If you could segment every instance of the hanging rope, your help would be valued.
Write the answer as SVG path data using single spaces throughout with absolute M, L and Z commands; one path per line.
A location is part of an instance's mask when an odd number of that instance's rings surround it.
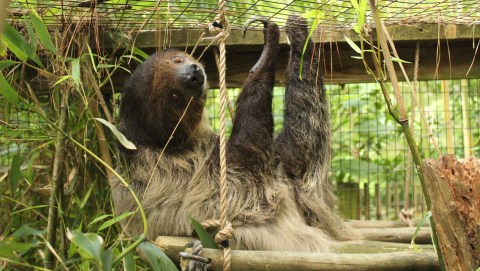
M 407 161 L 407 168 L 405 181 L 404 194 L 404 206 L 399 215 L 400 219 L 410 227 L 414 226 L 413 225 L 413 209 L 409 211 L 409 201 L 410 181 L 412 170 L 413 158 L 410 150 L 407 155 L 408 156 Z M 413 89 L 415 93 L 417 89 L 418 72 L 419 64 L 419 53 L 420 47 L 418 41 L 416 45 L 414 68 L 414 72 Z M 415 101 L 412 101 L 412 110 L 411 115 L 410 130 L 413 132 L 415 117 Z M 416 105 L 419 107 L 421 105 Z
M 213 27 L 222 30 L 217 35 L 216 39 L 218 44 L 220 53 L 218 63 L 220 64 L 219 71 L 220 103 L 220 212 L 221 210 L 220 221 L 221 229 L 215 237 L 216 242 L 222 244 L 224 251 L 224 260 L 223 267 L 224 271 L 229 271 L 231 267 L 231 249 L 227 241 L 233 236 L 233 229 L 231 223 L 228 222 L 227 217 L 227 182 L 226 171 L 227 167 L 226 162 L 226 115 L 225 108 L 228 100 L 226 84 L 226 57 L 225 40 L 228 38 L 230 29 L 226 17 L 226 0 L 219 0 L 219 10 L 218 21 L 213 22 Z

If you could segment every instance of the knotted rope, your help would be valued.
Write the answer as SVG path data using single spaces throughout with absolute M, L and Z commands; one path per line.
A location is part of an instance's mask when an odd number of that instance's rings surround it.
M 228 37 L 230 33 L 229 25 L 226 16 L 226 0 L 219 0 L 219 8 L 218 21 L 215 21 L 213 25 L 217 30 L 221 29 L 216 38 L 219 49 L 219 69 L 220 105 L 220 212 L 220 225 L 221 229 L 215 237 L 216 242 L 222 244 L 224 249 L 224 259 L 223 268 L 225 271 L 229 271 L 231 267 L 231 249 L 227 242 L 233 235 L 232 225 L 227 221 L 227 178 L 226 173 L 227 169 L 226 160 L 226 114 L 225 110 L 228 98 L 226 84 L 226 56 L 225 41 Z

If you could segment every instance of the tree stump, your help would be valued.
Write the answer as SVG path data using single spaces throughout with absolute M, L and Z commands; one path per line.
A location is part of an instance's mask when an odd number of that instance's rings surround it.
M 431 210 L 435 222 L 440 248 L 444 258 L 445 264 L 447 270 L 464 270 L 468 271 L 475 270 L 480 266 L 480 164 L 473 156 L 461 162 L 456 160 L 453 155 L 446 155 L 437 160 L 426 160 L 423 165 L 423 172 L 426 184 L 431 200 Z

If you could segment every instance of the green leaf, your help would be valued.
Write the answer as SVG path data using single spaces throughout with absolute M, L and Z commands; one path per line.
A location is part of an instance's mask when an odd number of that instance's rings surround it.
M 38 37 L 42 45 L 48 50 L 54 54 L 58 54 L 55 46 L 48 31 L 46 26 L 43 21 L 33 9 L 29 12 L 32 22 L 33 26 Z
M 110 250 L 105 250 L 107 251 L 103 251 L 101 255 L 101 262 L 100 260 L 97 264 L 99 265 L 100 269 L 100 270 L 107 271 L 111 271 L 112 269 L 113 256 L 113 252 Z
M 14 53 L 17 58 L 23 61 L 27 61 L 28 57 L 27 51 L 32 50 L 32 48 L 30 44 L 26 41 L 24 37 L 19 34 L 15 28 L 8 24 L 4 24 L 3 40 L 4 42 L 7 47 Z
M 133 54 L 137 55 L 141 57 L 145 60 L 149 58 L 149 55 L 142 50 L 136 47 L 134 47 L 133 52 Z
M 319 16 L 315 17 L 315 18 L 310 28 L 309 34 L 308 35 L 305 41 L 304 46 L 302 50 L 302 54 L 300 59 L 300 63 L 299 76 L 300 80 L 302 80 L 303 68 L 303 63 L 304 55 L 308 45 L 308 41 L 309 41 L 313 33 L 317 27 L 319 23 L 320 19 L 324 18 L 323 17 L 323 13 L 320 15 L 316 14 Z M 321 12 L 319 9 L 318 12 Z
M 0 73 L 0 95 L 1 95 L 10 103 L 14 105 L 18 105 L 19 103 L 19 98 L 16 92 L 10 85 L 6 80 L 2 73 Z
M 80 63 L 80 59 L 78 58 L 76 58 L 72 60 L 71 67 L 71 75 L 73 80 L 77 87 L 79 87 L 81 83 L 81 78 Z
M 89 260 L 94 260 L 95 262 L 99 262 L 102 260 L 103 240 L 100 236 L 94 233 L 83 233 L 75 229 L 72 233 L 70 230 L 67 230 L 67 238 L 75 245 L 79 248 L 79 252 L 82 257 Z
M 100 231 L 128 217 L 134 214 L 136 212 L 126 212 L 105 222 L 99 227 L 98 231 Z
M 17 63 L 16 61 L 10 60 L 2 60 L 4 61 L 0 61 L 0 69 L 8 68 L 9 67 Z
M 131 252 L 127 253 L 123 259 L 124 267 L 126 271 L 136 271 L 135 259 L 134 258 L 133 251 L 129 251 Z
M 17 242 L 12 239 L 14 238 L 5 238 L 4 240 L 0 241 L 0 257 L 8 257 L 6 258 L 14 257 L 18 257 L 18 254 L 21 254 L 29 250 L 29 249 L 34 247 L 36 245 L 33 243 L 27 243 Z
M 20 169 L 21 165 L 21 161 L 18 153 L 13 156 L 11 164 L 10 173 L 10 179 L 9 177 L 10 184 L 11 196 L 15 195 L 15 192 L 18 186 L 18 184 L 21 174 Z
M 412 245 L 416 243 L 414 241 L 416 237 L 417 236 L 419 231 L 424 224 L 428 221 L 429 221 L 432 216 L 432 212 L 430 210 L 424 217 L 421 221 L 420 220 L 417 226 L 414 234 L 411 241 Z
M 63 76 L 58 80 L 54 83 L 52 87 L 57 86 L 55 85 L 59 84 L 64 81 L 73 77 L 70 75 L 65 75 Z
M 119 141 L 125 148 L 133 150 L 137 149 L 135 145 L 124 136 L 114 125 L 105 120 L 101 118 L 96 118 L 94 119 L 102 123 L 109 128 Z
M 311 10 L 302 14 L 301 16 L 308 19 L 314 18 L 315 19 L 322 19 L 324 18 L 324 14 L 321 10 L 317 9 L 312 9 L 314 10 Z
M 204 229 L 200 223 L 193 218 L 191 216 L 191 222 L 200 240 L 205 248 L 218 249 L 219 249 L 218 245 L 216 243 L 209 233 Z
M 357 0 L 351 0 L 351 2 L 352 6 L 356 9 L 354 10 L 359 10 L 359 5 Z
M 349 38 L 345 36 L 344 37 L 344 38 L 353 50 L 359 54 L 362 55 L 362 50 Z
M 32 236 L 36 236 L 40 237 L 43 236 L 43 231 L 35 229 L 27 225 L 22 225 L 20 228 L 15 231 L 12 235 L 12 237 L 19 237 Z
M 113 216 L 110 214 L 105 214 L 103 215 L 102 215 L 98 217 L 97 217 L 88 224 L 88 228 L 89 227 L 98 222 L 106 218 L 111 217 Z
M 4 27 L 3 40 L 8 48 L 17 56 L 20 60 L 25 61 L 29 58 L 33 60 L 38 66 L 43 67 L 43 65 L 40 60 L 33 45 L 28 42 L 18 31 L 9 24 L 5 24 Z
M 98 73 L 96 65 L 94 58 L 94 55 L 89 45 L 87 45 L 87 47 L 89 54 L 91 62 L 91 64 L 96 74 L 97 73 Z
M 153 270 L 158 271 L 166 271 L 170 270 L 174 271 L 178 271 L 175 265 L 164 253 L 160 248 L 151 242 L 146 241 L 141 243 L 138 247 L 138 249 L 143 258 L 149 263 Z
M 25 24 L 27 29 L 28 35 L 29 38 L 30 36 L 30 40 L 29 42 L 31 45 L 34 52 L 38 51 L 37 50 L 37 41 L 35 37 L 36 36 L 32 25 L 31 20 L 28 16 L 25 16 Z
M 390 59 L 394 62 L 403 63 L 410 63 L 408 64 L 413 63 L 405 60 L 403 60 L 399 58 L 393 57 Z
M 355 59 L 363 60 L 363 57 L 361 56 L 350 56 Z

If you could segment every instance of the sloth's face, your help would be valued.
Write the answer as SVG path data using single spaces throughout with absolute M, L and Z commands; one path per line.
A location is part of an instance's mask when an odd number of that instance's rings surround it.
M 208 87 L 207 86 L 207 80 L 203 65 L 189 55 L 181 51 L 175 50 L 168 50 L 157 55 L 156 69 L 156 73 L 154 76 L 154 90 L 158 92 L 161 91 L 161 95 L 165 101 L 169 101 L 174 105 L 178 105 L 179 107 L 183 107 L 188 103 L 190 99 L 198 100 L 202 100 Z

